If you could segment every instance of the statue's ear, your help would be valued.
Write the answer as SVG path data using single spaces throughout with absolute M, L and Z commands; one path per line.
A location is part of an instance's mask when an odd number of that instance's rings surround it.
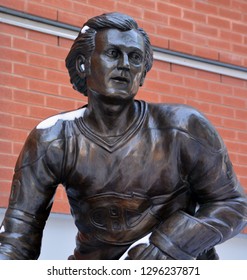
M 144 82 L 146 75 L 146 71 L 143 71 L 142 76 L 140 80 L 140 84 L 138 85 L 142 86 L 144 83 Z
M 82 55 L 78 55 L 76 59 L 76 69 L 78 73 L 78 74 L 81 78 L 85 78 L 86 72 L 86 64 L 85 66 L 86 61 L 85 57 Z

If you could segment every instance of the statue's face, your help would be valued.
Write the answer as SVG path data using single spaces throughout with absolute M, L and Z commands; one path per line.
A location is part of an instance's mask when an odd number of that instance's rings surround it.
M 145 51 L 143 36 L 137 30 L 124 31 L 120 31 L 116 29 L 107 29 L 97 33 L 95 41 L 95 48 L 92 54 L 89 65 L 89 69 L 87 77 L 87 87 L 101 95 L 113 98 L 127 99 L 132 98 L 136 95 L 138 89 L 144 78 L 143 75 L 145 62 L 144 59 Z

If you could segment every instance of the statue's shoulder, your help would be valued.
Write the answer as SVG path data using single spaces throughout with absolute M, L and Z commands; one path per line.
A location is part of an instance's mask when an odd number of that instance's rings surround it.
M 204 114 L 195 108 L 187 105 L 181 104 L 149 104 L 150 111 L 153 116 L 160 121 L 164 122 L 165 126 L 176 129 L 203 143 L 208 146 L 218 149 L 222 148 L 222 140 L 218 133 L 216 129 L 213 125 Z
M 46 155 L 50 158 L 55 159 L 55 158 L 60 159 L 64 151 L 66 139 L 73 135 L 74 131 L 75 122 L 74 121 L 82 115 L 84 109 L 80 109 L 54 115 L 48 118 L 39 123 L 30 133 L 27 138 L 23 147 L 17 166 L 21 167 L 36 161 L 43 156 Z
M 54 115 L 45 119 L 38 124 L 35 128 L 33 132 L 40 136 L 44 139 L 53 139 L 61 137 L 64 133 L 64 130 L 66 126 L 66 124 L 71 123 L 73 124 L 75 120 L 83 116 L 85 109 L 86 108 L 81 108 L 79 109 L 65 112 Z

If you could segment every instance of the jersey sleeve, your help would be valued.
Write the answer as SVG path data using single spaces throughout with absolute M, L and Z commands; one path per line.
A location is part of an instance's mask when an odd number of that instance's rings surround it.
M 29 136 L 17 161 L 13 178 L 9 203 L 3 222 L 0 229 L 0 259 L 37 259 L 40 253 L 41 240 L 44 227 L 52 206 L 53 200 L 57 185 L 61 182 L 61 173 L 63 162 L 64 141 L 57 132 L 61 129 L 61 124 L 58 124 L 50 129 L 34 129 Z
M 180 156 L 181 174 L 188 183 L 193 199 L 198 203 L 195 214 L 188 213 L 182 209 L 172 215 L 160 225 L 158 229 L 151 235 L 150 241 L 174 259 L 196 259 L 210 250 L 216 245 L 223 242 L 239 233 L 247 225 L 247 202 L 246 197 L 234 171 L 225 146 L 222 140 L 212 125 L 202 116 L 198 114 L 193 114 L 189 119 L 186 129 L 181 134 L 181 147 Z

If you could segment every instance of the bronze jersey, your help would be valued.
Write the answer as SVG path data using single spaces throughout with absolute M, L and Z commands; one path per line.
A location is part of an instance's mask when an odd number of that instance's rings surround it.
M 168 223 L 173 215 L 177 215 L 176 226 L 183 220 L 177 213 L 183 213 L 188 217 L 193 217 L 193 223 L 186 223 L 171 234 L 173 243 L 180 242 L 182 233 L 185 243 L 194 238 L 193 227 L 197 228 L 200 223 L 213 230 L 211 244 L 197 244 L 193 256 L 196 257 L 213 246 L 239 233 L 246 223 L 247 210 L 246 199 L 237 180 L 223 142 L 213 127 L 203 115 L 191 107 L 180 105 L 158 104 L 149 104 L 143 101 L 135 101 L 138 105 L 138 113 L 133 123 L 124 134 L 105 137 L 95 134 L 84 121 L 83 115 L 86 107 L 54 116 L 40 123 L 31 133 L 26 142 L 16 165 L 9 206 L 0 232 L 0 257 L 19 259 L 36 259 L 39 255 L 43 228 L 50 211 L 57 185 L 62 183 L 66 191 L 71 209 L 78 231 L 76 248 L 72 259 L 118 259 L 130 245 L 147 234 L 154 231 L 162 223 Z

